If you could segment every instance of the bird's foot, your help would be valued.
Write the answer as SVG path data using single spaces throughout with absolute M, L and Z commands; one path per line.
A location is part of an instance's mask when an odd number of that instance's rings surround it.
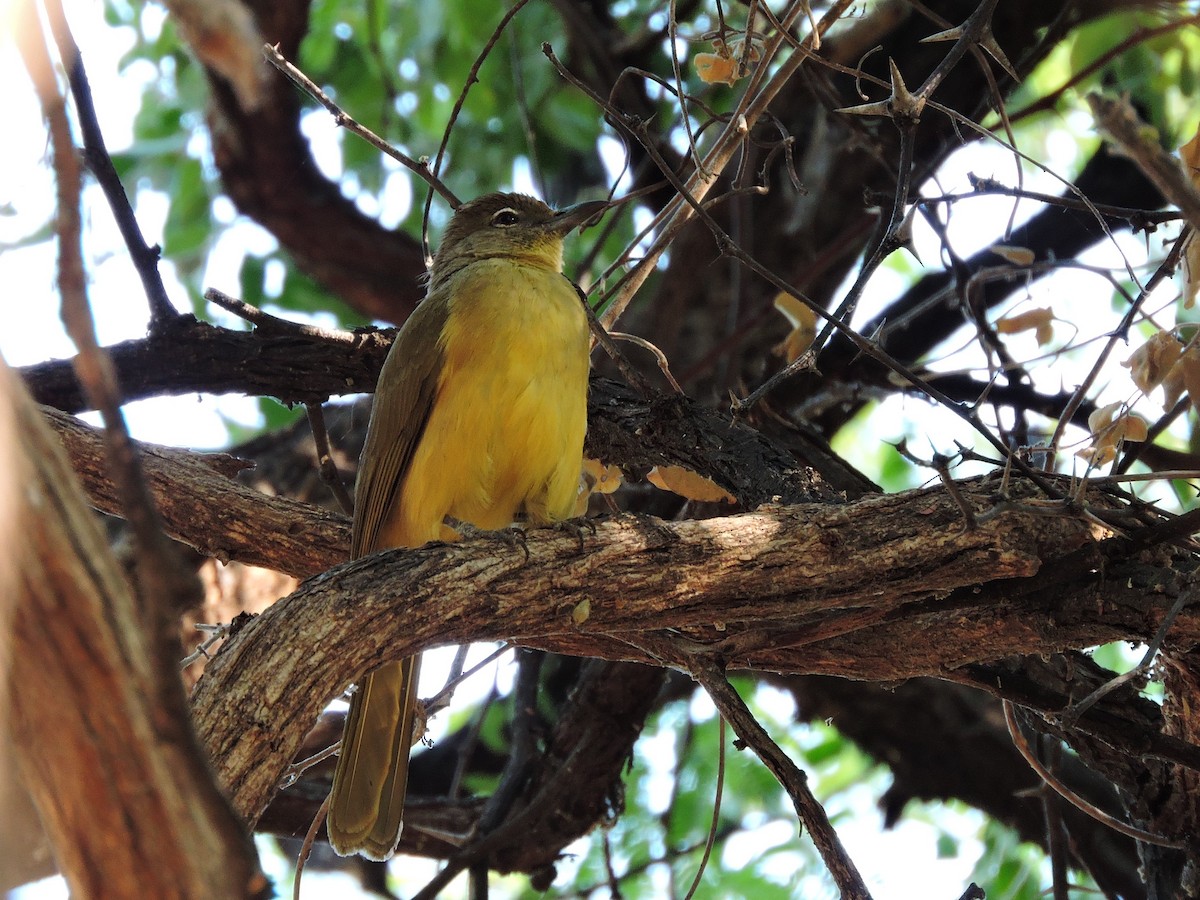
M 499 540 L 514 548 L 519 547 L 523 551 L 526 563 L 530 559 L 525 532 L 523 526 L 514 524 L 501 529 L 493 530 L 482 529 L 469 523 L 447 516 L 444 523 L 457 534 L 460 539 L 489 538 Z
M 568 519 L 554 523 L 554 528 L 564 531 L 575 536 L 579 544 L 578 550 L 581 554 L 585 550 L 584 532 L 588 531 L 594 537 L 598 531 L 594 520 L 581 516 L 574 518 Z

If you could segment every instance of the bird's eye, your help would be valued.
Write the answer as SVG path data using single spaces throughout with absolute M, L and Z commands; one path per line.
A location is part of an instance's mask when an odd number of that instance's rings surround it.
M 510 208 L 505 208 L 496 212 L 491 219 L 491 225 L 499 227 L 510 227 L 518 223 L 519 219 L 518 213 L 514 210 Z

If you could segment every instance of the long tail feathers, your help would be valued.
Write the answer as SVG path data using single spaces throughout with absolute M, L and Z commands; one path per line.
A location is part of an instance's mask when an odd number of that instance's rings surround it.
M 384 860 L 391 857 L 399 840 L 407 782 L 410 749 L 417 736 L 413 734 L 420 655 L 383 666 L 364 677 L 352 697 L 340 754 L 334 776 L 327 822 L 330 844 L 339 855 L 348 856 L 359 853 L 373 860 Z

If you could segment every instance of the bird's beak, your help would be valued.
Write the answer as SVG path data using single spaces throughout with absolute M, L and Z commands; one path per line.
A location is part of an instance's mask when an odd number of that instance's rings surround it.
M 556 212 L 554 216 L 545 223 L 545 227 L 561 234 L 566 234 L 576 227 L 582 227 L 591 224 L 609 205 L 605 200 L 584 202 Z

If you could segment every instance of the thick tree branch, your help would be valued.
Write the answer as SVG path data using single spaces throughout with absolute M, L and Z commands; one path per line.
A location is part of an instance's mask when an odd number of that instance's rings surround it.
M 186 315 L 145 339 L 126 341 L 107 348 L 118 374 L 125 402 L 148 397 L 202 392 L 213 394 L 237 393 L 275 397 L 285 404 L 323 402 L 330 397 L 372 391 L 391 341 L 391 334 L 370 329 L 359 332 L 319 333 L 298 325 L 291 333 L 260 329 L 247 332 L 212 326 Z M 77 382 L 69 360 L 54 360 L 19 369 L 37 402 L 76 414 L 91 408 Z
M 299 325 L 284 334 L 274 329 L 242 332 L 207 325 L 183 316 L 178 324 L 144 339 L 124 342 L 108 348 L 127 401 L 150 396 L 199 392 L 273 396 L 285 403 L 320 403 L 333 396 L 372 391 L 391 341 L 391 332 L 321 332 Z M 644 398 L 612 381 L 593 376 L 589 393 L 589 425 L 586 450 L 591 455 L 640 474 L 656 465 L 681 465 L 712 477 L 748 508 L 768 502 L 834 499 L 836 495 L 784 451 L 749 428 L 684 397 L 661 395 Z M 20 371 L 38 402 L 69 413 L 89 408 L 67 360 L 29 366 Z
M 260 493 L 228 477 L 246 465 L 223 454 L 203 454 L 139 443 L 145 478 L 169 535 L 221 561 L 237 560 L 303 578 L 318 573 L 344 560 L 349 554 L 349 523 L 346 517 L 313 505 Z M 103 441 L 97 430 L 63 413 L 43 408 L 44 417 L 57 433 L 94 506 L 104 512 L 120 515 L 121 501 L 105 470 Z
M 314 579 L 251 623 L 211 664 L 193 695 L 199 727 L 219 766 L 222 779 L 239 810 L 253 822 L 271 797 L 279 773 L 323 704 L 362 670 L 432 645 L 504 638 L 569 654 L 654 662 L 633 645 L 642 631 L 665 632 L 684 649 L 722 653 L 732 666 L 783 671 L 839 673 L 872 681 L 940 673 L 945 666 L 995 657 L 994 638 L 1027 654 L 1094 643 L 1096 598 L 1117 590 L 1105 580 L 1085 586 L 1092 617 L 1045 625 L 1063 604 L 1061 585 L 1049 610 L 1036 591 L 1024 591 L 994 610 L 977 603 L 975 586 L 986 581 L 998 589 L 1039 582 L 1057 570 L 1046 563 L 1068 547 L 1094 543 L 1099 539 L 1083 521 L 1016 508 L 973 531 L 962 530 L 959 509 L 942 490 L 926 490 L 836 507 L 815 505 L 782 508 L 698 522 L 666 523 L 638 516 L 602 522 L 581 554 L 575 537 L 544 530 L 528 534 L 529 557 L 492 538 L 381 554 L 345 565 Z M 1163 598 L 1142 587 L 1140 596 L 1123 598 L 1129 614 L 1101 627 L 1115 636 L 1140 637 L 1164 610 Z M 1172 636 L 1183 644 L 1200 638 L 1200 618 L 1185 610 Z M 988 488 L 978 485 L 967 489 L 972 502 L 986 507 Z M 853 654 L 830 649 L 862 634 Z M 394 615 L 396 598 L 403 598 L 405 617 Z M 1114 580 L 1126 575 L 1114 565 Z

